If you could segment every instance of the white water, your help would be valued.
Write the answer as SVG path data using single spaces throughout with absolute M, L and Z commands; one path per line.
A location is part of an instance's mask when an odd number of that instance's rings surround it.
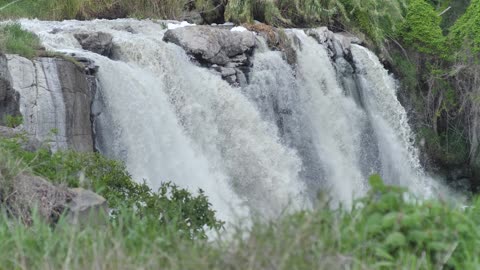
M 100 92 L 96 105 L 102 112 L 96 122 L 98 147 L 106 155 L 123 160 L 136 180 L 146 179 L 154 189 L 163 181 L 172 181 L 183 187 L 203 189 L 222 218 L 230 221 L 251 211 L 266 216 L 275 216 L 287 209 L 307 207 L 320 188 L 330 193 L 336 202 L 349 204 L 354 197 L 364 194 L 367 190 L 366 180 L 371 173 L 381 173 L 389 182 L 407 186 L 422 194 L 429 189 L 432 180 L 425 176 L 419 163 L 405 111 L 396 98 L 396 85 L 375 56 L 363 47 L 353 46 L 352 50 L 358 74 L 352 74 L 348 81 L 356 82 L 356 89 L 344 89 L 338 78 L 338 64 L 333 64 L 326 48 L 300 30 L 290 32 L 299 42 L 297 47 L 298 61 L 295 70 L 283 60 L 280 53 L 269 51 L 260 41 L 253 60 L 250 84 L 242 89 L 233 88 L 215 74 L 192 63 L 181 48 L 161 41 L 165 30 L 157 22 L 128 20 L 80 22 L 76 21 L 46 22 L 23 20 L 21 26 L 38 34 L 47 49 L 75 53 L 92 59 L 100 67 L 98 76 Z M 82 50 L 72 34 L 79 31 L 103 31 L 113 35 L 115 61 Z M 128 26 L 134 29 L 134 34 L 124 30 Z M 359 102 L 354 93 L 361 97 L 363 103 Z
M 395 80 L 387 72 L 381 64 L 377 56 L 363 47 L 356 45 L 352 45 L 352 52 L 357 69 L 359 83 L 362 89 L 361 94 L 363 99 L 378 141 L 379 150 L 382 167 L 382 174 L 385 179 L 390 179 L 394 184 L 408 186 L 412 192 L 419 194 L 432 195 L 432 187 L 433 181 L 426 176 L 421 167 L 416 147 L 414 145 L 414 136 L 408 123 L 407 113 L 398 100 L 396 94 L 397 85 Z

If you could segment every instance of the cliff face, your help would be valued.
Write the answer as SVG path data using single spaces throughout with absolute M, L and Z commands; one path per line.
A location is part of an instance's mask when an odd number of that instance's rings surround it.
M 92 125 L 90 118 L 91 105 L 95 89 L 95 79 L 72 62 L 58 58 L 40 58 L 33 60 L 13 55 L 0 56 L 0 120 L 7 115 L 16 115 L 20 113 L 23 117 L 23 129 L 32 136 L 41 141 L 48 142 L 53 150 L 66 149 L 72 149 L 78 151 L 93 151 Z
M 12 78 L 11 78 L 7 63 L 7 59 L 5 55 L 0 55 L 0 125 L 5 125 L 5 115 L 17 116 L 20 114 L 19 109 L 19 98 L 18 93 L 15 92 L 12 87 Z

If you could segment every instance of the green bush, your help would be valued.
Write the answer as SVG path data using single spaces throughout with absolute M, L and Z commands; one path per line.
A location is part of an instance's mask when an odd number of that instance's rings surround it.
M 70 151 L 61 151 L 53 153 L 45 147 L 33 153 L 23 149 L 18 138 L 14 139 L 0 139 L 0 148 L 12 158 L 20 161 L 35 174 L 43 177 L 57 184 L 66 184 L 70 187 L 82 187 L 94 190 L 107 200 L 114 216 L 120 215 L 120 209 L 133 209 L 137 216 L 144 218 L 154 226 L 164 226 L 170 223 L 175 223 L 178 229 L 183 231 L 189 237 L 205 237 L 205 229 L 221 229 L 224 223 L 216 219 L 215 213 L 202 190 L 196 195 L 169 182 L 163 183 L 158 191 L 154 191 L 145 183 L 136 183 L 127 171 L 123 163 L 108 159 L 97 153 L 81 153 Z
M 423 0 L 410 0 L 407 11 L 405 21 L 400 30 L 400 36 L 406 45 L 410 46 L 422 53 L 433 55 L 446 56 L 447 52 L 447 48 L 441 27 L 440 28 L 441 18 L 430 4 Z
M 463 16 L 454 24 L 450 30 L 450 34 L 449 38 L 452 43 L 458 48 L 465 45 L 471 49 L 472 53 L 476 54 L 480 53 L 480 0 L 472 0 L 468 8 Z

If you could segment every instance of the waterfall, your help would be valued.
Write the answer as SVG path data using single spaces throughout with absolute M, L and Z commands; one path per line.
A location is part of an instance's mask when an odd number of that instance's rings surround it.
M 433 181 L 426 176 L 421 166 L 416 148 L 414 144 L 414 136 L 408 123 L 407 113 L 398 100 L 396 94 L 397 84 L 393 77 L 387 72 L 381 64 L 377 56 L 363 47 L 356 45 L 352 45 L 352 52 L 357 69 L 358 75 L 358 82 L 361 89 L 362 100 L 364 100 L 367 113 L 374 128 L 375 135 L 378 139 L 379 152 L 382 166 L 381 174 L 393 184 L 408 186 L 410 190 L 419 194 L 427 194 L 431 195 Z
M 193 190 L 200 188 L 204 190 L 221 218 L 228 220 L 253 213 L 268 217 L 276 216 L 287 210 L 309 207 L 320 190 L 329 193 L 336 203 L 349 205 L 355 197 L 363 195 L 368 190 L 367 177 L 373 173 L 379 173 L 390 183 L 411 187 L 417 194 L 424 194 L 433 185 L 421 168 L 405 110 L 396 97 L 396 82 L 383 67 L 377 57 L 363 46 L 351 45 L 352 60 L 348 61 L 340 55 L 333 59 L 330 49 L 301 30 L 288 30 L 297 54 L 297 65 L 291 66 L 282 57 L 282 52 L 270 51 L 260 36 L 252 60 L 248 84 L 238 88 L 232 87 L 217 74 L 192 62 L 184 50 L 162 40 L 166 30 L 161 22 L 124 19 L 114 21 L 98 20 L 89 22 L 69 21 L 62 22 L 20 21 L 23 27 L 36 33 L 48 50 L 70 53 L 91 59 L 100 67 L 97 76 L 99 87 L 94 106 L 96 116 L 95 131 L 98 149 L 107 156 L 123 160 L 134 177 L 140 181 L 144 179 L 155 189 L 165 180 Z M 81 49 L 73 34 L 82 31 L 101 31 L 113 35 L 114 50 L 113 60 Z

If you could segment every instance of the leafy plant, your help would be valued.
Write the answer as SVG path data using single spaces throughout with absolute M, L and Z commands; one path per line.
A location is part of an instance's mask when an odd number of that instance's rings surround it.
M 205 237 L 206 228 L 213 229 L 221 229 L 224 223 L 216 219 L 215 212 L 201 189 L 196 196 L 170 182 L 163 183 L 158 191 L 152 190 L 145 182 L 141 183 L 135 182 L 127 171 L 123 163 L 108 159 L 97 153 L 81 153 L 70 151 L 52 153 L 48 148 L 42 148 L 35 152 L 24 150 L 19 142 L 20 138 L 0 140 L 0 149 L 12 159 L 19 160 L 35 174 L 43 177 L 57 184 L 64 183 L 71 187 L 83 187 L 94 190 L 107 200 L 114 216 L 121 215 L 121 209 L 130 209 L 139 217 L 155 226 L 164 226 L 172 222 L 188 237 Z

